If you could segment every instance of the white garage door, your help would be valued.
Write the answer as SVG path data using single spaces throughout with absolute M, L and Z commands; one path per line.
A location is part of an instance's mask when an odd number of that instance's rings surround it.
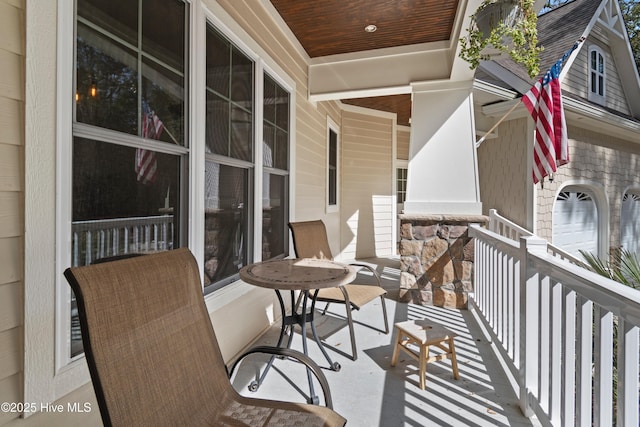
M 593 199 L 589 193 L 583 191 L 571 190 L 567 190 L 559 194 L 554 207 L 553 216 L 553 223 L 552 227 L 553 231 L 553 244 L 563 249 L 580 258 L 581 256 L 579 251 L 582 250 L 598 255 L 598 222 L 596 205 Z
M 631 252 L 640 253 L 640 197 L 638 194 L 630 193 L 624 194 L 621 211 L 621 244 L 623 248 Z

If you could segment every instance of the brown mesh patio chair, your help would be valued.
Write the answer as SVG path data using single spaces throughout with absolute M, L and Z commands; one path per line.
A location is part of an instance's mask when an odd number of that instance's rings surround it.
M 319 289 L 316 301 L 327 302 L 322 314 L 325 314 L 330 303 L 345 304 L 348 325 L 350 334 L 353 360 L 357 360 L 357 353 L 352 314 L 353 309 L 359 310 L 364 305 L 379 298 L 381 302 L 385 334 L 389 334 L 389 328 L 385 302 L 386 289 L 382 288 L 379 275 L 374 269 L 365 264 L 351 263 L 352 265 L 364 268 L 371 272 L 377 283 L 376 285 L 353 283 L 334 288 Z M 320 220 L 293 222 L 289 223 L 292 234 L 295 253 L 297 258 L 306 258 L 333 259 L 329 245 L 325 224 Z
M 188 249 L 183 248 L 144 256 L 68 269 L 64 273 L 77 298 L 84 349 L 104 426 L 133 426 L 343 426 L 347 421 L 331 409 L 331 397 L 326 380 L 318 366 L 299 352 L 269 347 L 257 347 L 247 353 L 259 351 L 298 359 L 310 366 L 323 389 L 326 407 L 301 403 L 250 398 L 239 395 L 231 384 L 203 297 L 198 266 Z

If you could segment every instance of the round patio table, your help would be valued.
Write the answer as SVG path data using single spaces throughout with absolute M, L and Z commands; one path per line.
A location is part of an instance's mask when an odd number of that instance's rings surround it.
M 357 272 L 354 267 L 331 260 L 321 259 L 298 258 L 273 260 L 247 265 L 239 271 L 241 280 L 256 286 L 275 290 L 282 314 L 281 328 L 277 346 L 282 346 L 283 340 L 287 327 L 291 325 L 287 348 L 291 347 L 294 331 L 292 325 L 296 324 L 301 327 L 303 353 L 308 356 L 308 351 L 306 339 L 306 324 L 310 324 L 314 339 L 328 362 L 332 370 L 339 371 L 341 367 L 337 362 L 333 362 L 318 337 L 314 322 L 314 312 L 317 293 L 318 289 L 340 286 L 349 283 L 355 279 Z M 256 391 L 263 381 L 275 358 L 271 357 L 266 367 L 260 376 L 258 381 L 253 381 L 249 386 L 249 390 Z M 309 403 L 318 404 L 318 398 L 314 392 L 311 372 L 307 370 L 310 392 Z M 291 291 L 291 312 L 287 314 L 281 291 Z M 300 291 L 300 297 L 296 300 L 294 295 L 295 291 Z M 310 311 L 306 309 L 311 299 Z M 301 302 L 303 309 L 297 311 Z

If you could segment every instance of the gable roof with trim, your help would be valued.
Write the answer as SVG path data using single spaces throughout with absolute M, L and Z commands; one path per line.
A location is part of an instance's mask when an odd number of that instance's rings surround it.
M 632 117 L 591 102 L 565 91 L 562 93 L 567 97 L 576 98 L 599 109 L 636 121 L 640 118 L 640 80 L 634 60 L 622 14 L 616 0 L 575 0 L 538 16 L 538 43 L 545 48 L 540 56 L 540 75 L 544 74 L 580 37 L 588 38 L 595 26 L 598 25 L 606 31 L 609 36 L 609 45 L 631 112 Z M 482 62 L 476 73 L 476 79 L 516 91 L 520 94 L 526 93 L 540 76 L 531 79 L 524 68 L 509 58 L 498 58 L 493 60 Z M 583 42 L 571 56 L 563 68 L 561 78 L 568 72 L 580 50 L 585 46 Z

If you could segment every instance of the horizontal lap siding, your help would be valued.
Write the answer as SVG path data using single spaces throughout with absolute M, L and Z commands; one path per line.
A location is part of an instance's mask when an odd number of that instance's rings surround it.
M 341 171 L 342 187 L 342 220 L 344 224 L 342 234 L 342 259 L 362 258 L 392 254 L 395 248 L 392 236 L 395 219 L 393 215 L 393 172 L 392 168 L 394 123 L 393 119 L 344 111 L 342 123 L 342 167 Z
M 24 5 L 22 1 L 0 0 L 0 402 L 22 402 L 22 376 L 24 351 L 22 342 L 23 330 L 23 256 L 24 193 L 23 189 L 24 175 L 23 169 L 24 147 L 23 119 L 24 115 Z M 0 426 L 18 417 L 16 413 L 2 412 L 0 416 Z
M 402 160 L 409 160 L 409 151 L 410 133 L 410 129 L 403 129 L 399 128 L 397 134 L 397 151 L 396 158 Z

